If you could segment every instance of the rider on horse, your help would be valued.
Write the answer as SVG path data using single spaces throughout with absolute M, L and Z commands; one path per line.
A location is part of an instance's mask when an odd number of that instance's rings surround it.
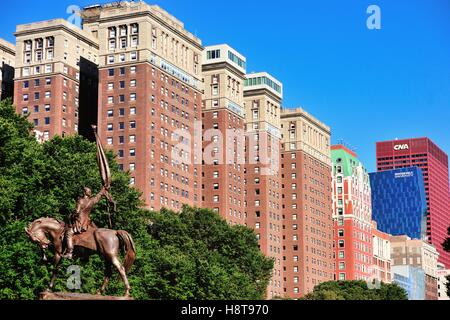
M 95 227 L 90 218 L 90 214 L 95 205 L 99 203 L 102 197 L 106 197 L 109 201 L 110 196 L 108 191 L 104 186 L 101 191 L 96 196 L 92 196 L 92 191 L 88 188 L 84 188 L 84 196 L 79 199 L 77 203 L 76 210 L 74 213 L 70 214 L 68 223 L 66 224 L 65 231 L 65 235 L 67 248 L 66 253 L 63 257 L 69 259 L 73 259 L 73 249 L 74 251 L 73 238 L 74 234 L 81 234 L 86 231 L 91 227 Z

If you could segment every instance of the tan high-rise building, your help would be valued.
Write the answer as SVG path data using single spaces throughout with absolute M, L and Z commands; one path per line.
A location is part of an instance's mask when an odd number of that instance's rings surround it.
M 15 58 L 16 50 L 14 45 L 9 42 L 5 40 L 0 38 L 0 100 L 7 99 L 5 98 L 13 97 L 14 89 L 14 74 Z
M 280 153 L 281 137 L 280 125 L 281 105 L 283 95 L 282 84 L 267 72 L 250 74 L 246 76 L 244 92 L 246 139 L 245 195 L 245 207 L 247 219 L 247 225 L 255 230 L 262 252 L 275 260 L 275 265 L 267 294 L 268 298 L 284 296 L 283 281 L 282 226 L 281 197 L 282 197 L 280 163 L 281 157 Z
M 14 98 L 17 113 L 26 115 L 30 114 L 29 120 L 33 122 L 41 138 L 45 140 L 56 135 L 64 136 L 80 133 L 92 139 L 92 130 L 89 125 L 96 124 L 97 100 L 97 82 L 98 45 L 97 38 L 62 19 L 56 19 L 17 26 L 16 33 L 15 87 Z
M 283 137 L 281 154 L 282 160 L 283 228 L 284 283 L 286 296 L 297 299 L 312 291 L 316 285 L 328 281 L 332 281 L 334 276 L 333 261 L 333 228 L 331 202 L 331 169 L 330 138 L 331 132 L 329 127 L 302 109 L 284 109 L 281 115 L 281 124 Z
M 149 209 L 158 210 L 164 207 L 178 211 L 184 204 L 201 206 L 201 158 L 194 150 L 201 147 L 201 142 L 194 141 L 194 130 L 196 122 L 201 120 L 202 90 L 201 72 L 202 46 L 201 41 L 186 30 L 183 23 L 159 7 L 140 2 L 123 1 L 88 7 L 83 10 L 83 28 L 97 38 L 100 47 L 99 68 L 99 104 L 98 121 L 100 137 L 104 144 L 118 156 L 117 160 L 122 169 L 131 173 L 131 184 L 144 193 L 142 197 Z
M 425 241 L 419 240 L 413 240 L 406 236 L 392 236 L 390 240 L 391 242 L 391 254 L 392 266 L 396 267 L 403 266 L 419 267 L 425 272 L 425 300 L 438 300 L 438 263 L 439 253 L 435 247 Z
M 202 120 L 203 124 L 203 177 L 202 181 L 203 197 L 203 207 L 212 208 L 231 224 L 240 224 L 244 225 L 246 221 L 244 205 L 245 135 L 244 123 L 245 119 L 244 100 L 244 85 L 246 70 L 246 58 L 227 45 L 206 46 L 203 56 L 203 63 L 204 95 Z

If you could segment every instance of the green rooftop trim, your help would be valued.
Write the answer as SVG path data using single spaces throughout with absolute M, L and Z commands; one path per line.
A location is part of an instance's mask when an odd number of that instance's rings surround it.
M 343 149 L 339 149 L 335 150 L 331 150 L 331 155 L 333 166 L 333 171 L 335 175 L 336 173 L 335 169 L 337 165 L 341 165 L 343 169 L 343 173 L 345 177 L 351 177 L 353 174 L 353 168 L 359 166 L 361 163 L 357 158 L 353 156 Z

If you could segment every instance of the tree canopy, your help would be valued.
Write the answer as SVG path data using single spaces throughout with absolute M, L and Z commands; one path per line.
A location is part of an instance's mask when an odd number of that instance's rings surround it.
M 166 210 L 151 212 L 143 209 L 139 191 L 129 186 L 129 174 L 120 171 L 112 153 L 108 153 L 113 179 L 111 193 L 118 204 L 117 213 L 113 216 L 114 228 L 130 231 L 136 245 L 137 259 L 129 277 L 134 298 L 143 300 L 176 299 L 196 300 L 207 299 L 228 299 L 232 300 L 263 299 L 273 268 L 273 260 L 267 258 L 260 252 L 256 237 L 252 230 L 242 226 L 230 226 L 215 213 L 209 210 L 185 207 L 180 214 Z M 74 210 L 77 198 L 82 195 L 83 187 L 88 186 L 95 192 L 101 189 L 101 181 L 96 161 L 96 145 L 78 136 L 64 138 L 56 137 L 42 144 L 37 143 L 30 133 L 32 126 L 25 117 L 16 114 L 10 101 L 1 101 L 0 106 L 0 299 L 36 299 L 39 293 L 46 289 L 49 282 L 52 266 L 43 262 L 38 247 L 25 236 L 24 227 L 39 217 L 51 217 L 62 219 Z M 55 290 L 68 291 L 66 287 L 67 276 L 63 273 L 69 265 L 74 264 L 81 266 L 82 292 L 94 294 L 101 284 L 103 276 L 103 261 L 94 255 L 87 261 L 64 262 Z M 107 203 L 104 199 L 92 212 L 92 218 L 98 226 L 108 227 Z M 115 272 L 107 294 L 118 295 L 123 294 L 123 284 Z
M 314 288 L 313 292 L 305 296 L 302 300 L 349 300 L 353 301 L 364 300 L 407 300 L 407 292 L 396 284 L 389 284 L 381 283 L 379 288 L 370 289 L 365 281 L 332 281 L 320 284 Z

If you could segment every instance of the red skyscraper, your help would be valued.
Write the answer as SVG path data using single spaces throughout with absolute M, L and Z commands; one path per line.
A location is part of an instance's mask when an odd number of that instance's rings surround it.
M 383 171 L 414 166 L 420 167 L 423 171 L 424 181 L 428 208 L 427 231 L 428 240 L 436 247 L 440 255 L 438 260 L 450 268 L 450 254 L 443 250 L 442 244 L 447 236 L 447 230 L 450 225 L 449 188 L 448 155 L 428 138 L 420 138 L 418 139 L 411 139 L 382 142 L 377 143 L 377 171 Z

